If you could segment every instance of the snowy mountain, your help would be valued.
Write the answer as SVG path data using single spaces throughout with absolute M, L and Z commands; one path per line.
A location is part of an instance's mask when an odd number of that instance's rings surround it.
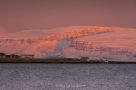
M 26 30 L 19 32 L 11 33 L 7 33 L 3 35 L 0 36 L 0 52 L 2 52 L 10 54 L 19 54 L 17 55 L 26 54 L 33 54 L 37 57 L 69 57 L 76 58 L 85 57 L 89 57 L 91 61 L 92 60 L 115 60 L 136 61 L 136 29 L 130 28 L 111 27 L 93 26 L 73 26 L 69 27 L 66 27 L 53 29 L 47 30 Z

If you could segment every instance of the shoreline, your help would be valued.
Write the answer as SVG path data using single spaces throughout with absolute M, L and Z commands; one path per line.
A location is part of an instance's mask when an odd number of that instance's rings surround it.
M 21 58 L 17 58 L 13 59 L 15 58 L 9 59 L 11 58 L 7 59 L 9 58 L 0 58 L 0 63 L 40 63 L 55 64 L 66 64 L 64 63 L 68 64 L 66 63 L 71 64 L 136 64 L 136 61 L 115 61 L 101 60 L 85 60 L 73 58 L 55 58 L 57 59 L 53 58 L 44 58 L 46 59 L 38 58 L 27 59 L 23 58 L 25 59 Z

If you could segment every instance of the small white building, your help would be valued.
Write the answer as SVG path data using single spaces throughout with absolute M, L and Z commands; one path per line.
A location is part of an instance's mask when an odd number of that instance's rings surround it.
M 32 59 L 34 58 L 34 55 L 32 54 L 25 54 L 20 56 L 22 57 L 20 58 Z

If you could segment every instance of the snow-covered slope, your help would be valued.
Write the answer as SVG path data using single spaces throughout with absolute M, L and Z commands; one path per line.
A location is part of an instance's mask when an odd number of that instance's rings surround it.
M 70 57 L 79 58 L 85 56 L 90 58 L 91 59 L 98 60 L 102 59 L 107 60 L 122 60 L 129 61 L 131 60 L 136 61 L 136 29 L 126 28 L 112 27 L 92 26 L 73 26 L 69 27 L 66 27 L 53 29 L 47 30 L 27 30 L 19 32 L 13 33 L 9 33 L 0 36 L 0 52 L 16 54 L 22 55 L 20 54 L 33 54 L 37 57 Z
M 97 34 L 93 35 L 83 36 L 85 37 L 77 38 L 75 41 L 77 42 L 72 45 L 72 48 L 67 49 L 68 51 L 65 50 L 65 55 L 70 57 L 71 56 L 75 57 L 75 56 L 79 57 L 83 56 L 90 57 L 90 59 L 99 60 L 107 60 L 127 61 L 136 61 L 136 29 L 123 28 L 113 27 L 112 28 L 112 32 L 102 33 Z M 68 53 L 69 50 L 70 53 Z M 72 55 L 71 53 L 72 51 Z

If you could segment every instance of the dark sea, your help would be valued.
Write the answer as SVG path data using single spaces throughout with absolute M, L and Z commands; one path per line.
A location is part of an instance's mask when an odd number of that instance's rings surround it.
M 1 62 L 0 67 L 0 90 L 136 90 L 136 65 L 134 64 L 35 64 L 26 63 L 20 64 L 11 63 L 3 64 Z

